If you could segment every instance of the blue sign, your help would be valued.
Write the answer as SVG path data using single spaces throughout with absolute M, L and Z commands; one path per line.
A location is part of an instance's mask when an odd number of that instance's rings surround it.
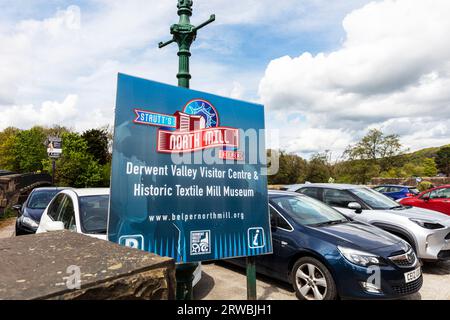
M 260 157 L 265 157 L 264 132 L 264 109 L 262 105 L 244 102 L 119 74 L 113 151 L 109 224 L 108 231 L 109 240 L 127 246 L 174 258 L 179 263 L 183 263 L 267 254 L 272 252 L 272 246 L 267 197 L 267 177 L 260 172 L 263 168 Z

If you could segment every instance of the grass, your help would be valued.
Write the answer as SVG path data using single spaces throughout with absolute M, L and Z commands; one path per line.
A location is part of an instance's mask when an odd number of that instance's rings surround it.
M 17 213 L 12 209 L 11 208 L 7 208 L 4 212 L 0 218 L 0 228 L 7 224 L 9 224 L 11 220 L 12 220 L 17 217 Z

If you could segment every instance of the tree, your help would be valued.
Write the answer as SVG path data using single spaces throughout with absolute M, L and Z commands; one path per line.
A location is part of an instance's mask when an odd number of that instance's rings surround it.
M 450 175 L 450 146 L 449 146 L 441 148 L 437 153 L 436 157 L 436 161 L 437 167 L 439 169 L 441 173 L 445 174 L 448 178 Z
M 269 184 L 291 184 L 303 182 L 306 174 L 307 164 L 306 160 L 294 154 L 290 154 L 283 151 L 279 151 L 279 168 L 278 172 L 274 175 L 268 177 Z M 270 155 L 274 150 L 269 150 Z
M 308 168 L 307 172 L 306 181 L 313 183 L 324 183 L 329 181 L 332 176 L 332 169 L 329 163 L 328 159 L 327 154 L 322 154 L 318 153 L 313 155 L 308 164 Z
M 42 127 L 33 127 L 32 129 L 20 131 L 16 136 L 13 148 L 16 162 L 16 167 L 20 173 L 36 172 L 43 169 L 42 161 L 48 157 L 45 142 L 47 137 Z
M 363 183 L 367 183 L 373 177 L 380 174 L 382 172 L 388 172 L 392 168 L 399 156 L 403 154 L 402 147 L 398 135 L 386 135 L 381 131 L 377 129 L 371 129 L 356 145 L 352 145 L 347 148 L 342 156 L 351 163 L 348 172 L 353 178 L 354 182 Z
M 88 151 L 88 146 L 86 141 L 77 133 L 62 133 L 63 147 L 63 154 L 61 158 L 56 161 L 56 171 L 55 176 L 57 184 L 61 186 L 68 186 L 78 188 L 97 187 L 104 186 L 104 175 L 102 167 Z M 51 171 L 51 159 L 47 159 L 43 161 L 47 173 Z
M 99 164 L 104 165 L 110 160 L 111 156 L 108 149 L 109 141 L 109 134 L 106 128 L 101 129 L 92 129 L 87 131 L 83 133 L 82 137 L 87 143 L 87 151 L 93 156 L 95 160 L 97 160 Z
M 19 167 L 16 160 L 16 156 L 15 152 L 14 147 L 16 143 L 17 135 L 20 131 L 19 129 L 11 127 L 4 129 L 0 134 L 0 169 L 12 171 L 19 171 Z
M 433 158 L 426 158 L 423 160 L 424 176 L 429 177 L 433 177 L 437 175 L 438 171 L 435 161 Z

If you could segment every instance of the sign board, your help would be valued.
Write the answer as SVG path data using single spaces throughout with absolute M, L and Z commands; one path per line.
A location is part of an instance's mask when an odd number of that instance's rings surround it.
M 111 196 L 108 235 L 110 241 L 173 258 L 179 263 L 183 263 L 267 254 L 272 252 L 272 246 L 267 197 L 267 176 L 261 175 L 262 165 L 259 157 L 265 157 L 264 124 L 264 108 L 260 105 L 229 99 L 205 93 L 172 86 L 119 74 L 112 165 Z
M 61 138 L 53 137 L 48 137 L 47 142 L 47 152 L 49 157 L 52 158 L 60 158 L 62 154 L 62 140 Z

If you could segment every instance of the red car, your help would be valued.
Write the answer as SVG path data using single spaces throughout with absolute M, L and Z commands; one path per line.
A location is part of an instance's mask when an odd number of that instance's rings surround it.
M 402 205 L 419 207 L 432 210 L 441 212 L 445 214 L 450 215 L 450 185 L 443 185 L 423 192 L 416 196 L 412 197 L 405 198 L 399 201 Z

